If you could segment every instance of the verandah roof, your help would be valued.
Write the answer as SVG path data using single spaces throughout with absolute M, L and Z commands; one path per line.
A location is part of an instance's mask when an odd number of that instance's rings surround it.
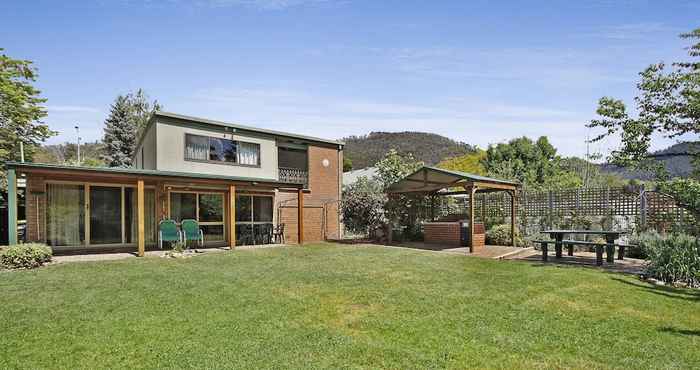
M 484 189 L 514 190 L 521 185 L 516 182 L 488 177 L 468 173 L 437 168 L 435 167 L 425 166 L 393 184 L 386 190 L 390 193 L 436 193 L 441 190 L 459 186 L 475 186 Z
M 114 176 L 133 178 L 167 178 L 177 180 L 209 180 L 217 182 L 229 182 L 257 184 L 276 187 L 293 188 L 303 188 L 305 184 L 295 183 L 281 182 L 269 179 L 233 176 L 167 171 L 125 168 L 90 167 L 70 166 L 51 164 L 20 162 L 6 162 L 6 168 L 29 172 L 39 172 L 62 173 L 79 175 Z

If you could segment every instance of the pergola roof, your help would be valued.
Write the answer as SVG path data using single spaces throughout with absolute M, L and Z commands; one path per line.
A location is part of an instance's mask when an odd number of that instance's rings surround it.
M 462 172 L 442 169 L 434 167 L 425 166 L 393 184 L 386 190 L 390 193 L 437 193 L 441 190 L 456 187 L 473 187 L 484 190 L 490 189 L 497 190 L 514 190 L 521 185 L 516 182 L 493 178 Z

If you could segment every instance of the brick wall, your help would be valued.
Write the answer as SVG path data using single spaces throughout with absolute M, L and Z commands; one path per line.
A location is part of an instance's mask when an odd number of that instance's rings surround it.
M 321 241 L 327 239 L 336 239 L 341 237 L 340 219 L 338 210 L 340 197 L 342 162 L 342 152 L 332 148 L 309 146 L 308 151 L 309 181 L 309 192 L 304 193 L 304 238 L 305 242 Z M 298 213 L 297 202 L 297 193 L 280 191 L 276 196 L 278 222 L 285 223 L 285 238 L 288 243 L 297 243 L 297 217 Z
M 426 243 L 431 243 L 448 245 L 453 246 L 460 246 L 460 227 L 459 223 L 446 222 L 444 223 L 426 223 L 424 226 L 424 239 Z
M 45 220 L 46 198 L 47 196 L 44 178 L 38 177 L 28 176 L 27 181 L 27 195 L 25 200 L 26 220 L 27 221 L 26 236 L 28 242 L 44 242 L 46 239 Z

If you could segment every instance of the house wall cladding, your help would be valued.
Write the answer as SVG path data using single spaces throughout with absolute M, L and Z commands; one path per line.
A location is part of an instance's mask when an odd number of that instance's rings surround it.
M 29 242 L 44 242 L 46 239 L 46 226 L 45 221 L 46 199 L 47 195 L 44 177 L 35 177 L 29 176 L 27 179 L 27 193 L 25 201 L 26 221 L 26 240 Z

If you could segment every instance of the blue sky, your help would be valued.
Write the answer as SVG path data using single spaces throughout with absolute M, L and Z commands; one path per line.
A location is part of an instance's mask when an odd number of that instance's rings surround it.
M 685 58 L 684 43 L 676 35 L 700 26 L 700 2 L 683 0 L 501 1 L 205 0 L 98 1 L 5 1 L 0 4 L 0 45 L 9 56 L 33 60 L 40 73 L 37 84 L 47 101 L 49 114 L 45 121 L 60 134 L 48 142 L 75 141 L 74 124 L 79 123 L 84 140 L 99 139 L 110 103 L 119 95 L 142 87 L 169 111 L 268 128 L 331 138 L 377 131 L 430 131 L 483 147 L 515 137 L 548 135 L 563 155 L 583 155 L 586 151 L 587 122 L 595 116 L 596 99 L 607 95 L 631 100 L 637 73 L 650 63 Z M 592 146 L 593 151 L 607 152 L 617 144 L 613 139 Z M 670 144 L 669 140 L 657 140 L 656 148 Z

